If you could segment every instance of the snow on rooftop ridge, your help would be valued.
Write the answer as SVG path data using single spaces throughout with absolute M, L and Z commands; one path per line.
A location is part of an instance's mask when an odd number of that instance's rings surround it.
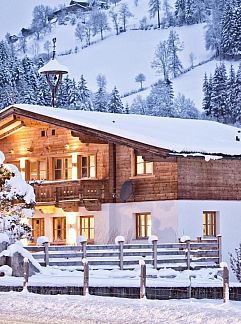
M 40 68 L 38 72 L 41 73 L 45 73 L 49 71 L 54 72 L 58 72 L 60 71 L 64 73 L 68 73 L 69 71 L 67 67 L 59 63 L 55 57 L 54 59 L 52 59 L 46 64 L 42 67 Z
M 148 116 L 144 115 L 118 114 L 77 110 L 71 110 L 42 106 L 22 104 L 17 104 L 6 108 L 1 111 L 1 112 L 13 107 L 13 108 L 20 109 L 38 114 L 77 125 L 93 129 L 156 147 L 168 150 L 175 153 L 200 153 L 204 155 L 213 155 L 219 156 L 228 155 L 232 156 L 237 155 L 241 156 L 241 142 L 236 141 L 237 132 L 241 129 L 231 126 L 222 124 L 214 121 L 204 120 L 183 119 L 177 118 Z

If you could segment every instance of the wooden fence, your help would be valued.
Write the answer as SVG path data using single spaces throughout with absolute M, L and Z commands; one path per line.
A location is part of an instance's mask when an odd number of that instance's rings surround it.
M 184 243 L 176 243 L 154 244 L 122 244 L 96 245 L 86 245 L 85 241 L 81 245 L 69 246 L 52 246 L 47 243 L 43 246 L 30 246 L 26 247 L 32 254 L 35 259 L 43 266 L 78 267 L 83 268 L 82 259 L 86 259 L 91 269 L 113 269 L 117 268 L 124 269 L 133 269 L 139 266 L 139 261 L 144 260 L 146 265 L 157 269 L 166 268 L 172 268 L 177 270 L 196 269 L 211 267 L 217 267 L 222 260 L 221 247 L 221 236 L 216 239 L 208 240 L 188 241 Z

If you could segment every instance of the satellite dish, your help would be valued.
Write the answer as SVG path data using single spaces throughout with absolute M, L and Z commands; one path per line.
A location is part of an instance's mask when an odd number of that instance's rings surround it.
M 133 196 L 133 186 L 131 181 L 129 180 L 128 180 L 124 182 L 121 188 L 120 193 L 120 198 L 121 202 L 125 202 L 129 199 L 132 194 Z

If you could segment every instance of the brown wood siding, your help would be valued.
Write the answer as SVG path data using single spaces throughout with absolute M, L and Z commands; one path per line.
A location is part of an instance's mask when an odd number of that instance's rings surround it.
M 207 200 L 241 200 L 241 160 L 212 160 L 207 162 L 204 160 L 192 158 L 178 158 L 178 199 Z
M 177 162 L 154 162 L 153 167 L 153 175 L 149 176 L 134 176 L 134 170 L 133 166 L 134 160 L 133 150 L 127 147 L 118 145 L 117 148 L 117 202 L 120 202 L 120 193 L 121 187 L 126 180 L 132 180 L 134 196 L 130 197 L 129 201 L 141 201 L 164 200 L 177 199 Z

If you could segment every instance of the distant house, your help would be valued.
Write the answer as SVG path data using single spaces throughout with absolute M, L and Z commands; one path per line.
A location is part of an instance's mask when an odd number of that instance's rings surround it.
M 25 179 L 33 182 L 37 202 L 35 215 L 32 221 L 34 239 L 42 235 L 47 235 L 53 243 L 74 243 L 78 235 L 85 235 L 91 243 L 106 243 L 111 241 L 118 235 L 124 235 L 128 241 L 135 242 L 146 241 L 151 234 L 157 235 L 160 242 L 176 242 L 182 235 L 187 235 L 194 239 L 199 236 L 209 239 L 221 234 L 224 242 L 224 256 L 238 245 L 240 239 L 241 217 L 241 142 L 236 140 L 237 128 L 210 121 L 180 119 L 133 115 L 121 115 L 25 105 L 14 105 L 0 111 L 0 150 L 5 153 L 7 163 L 16 164 Z

